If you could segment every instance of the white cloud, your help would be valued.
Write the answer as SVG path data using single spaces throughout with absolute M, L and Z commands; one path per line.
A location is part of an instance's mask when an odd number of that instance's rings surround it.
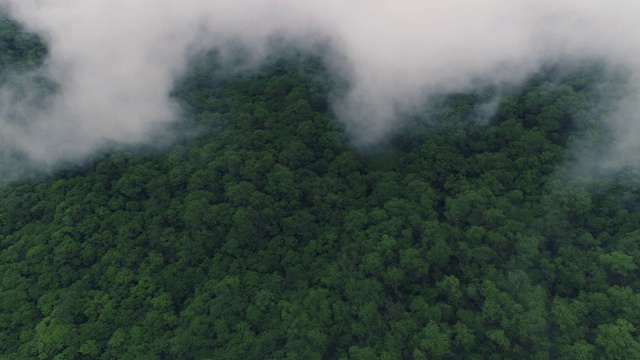
M 345 61 L 332 63 L 335 70 L 348 75 L 350 91 L 334 108 L 360 142 L 374 142 L 391 129 L 397 121 L 396 109 L 409 109 L 429 95 L 469 89 L 480 81 L 488 83 L 518 82 L 536 70 L 543 62 L 564 59 L 599 58 L 640 71 L 640 43 L 634 40 L 640 33 L 640 2 L 624 0 L 601 1 L 501 0 L 414 0 L 394 1 L 372 0 L 308 0 L 304 1 L 268 0 L 257 1 L 203 0 L 0 0 L 12 9 L 12 14 L 29 28 L 47 38 L 50 54 L 46 71 L 62 88 L 51 107 L 31 118 L 28 126 L 13 131 L 15 147 L 40 164 L 54 164 L 62 160 L 82 159 L 108 142 L 132 143 L 148 141 L 157 125 L 174 120 L 180 109 L 168 98 L 175 79 L 184 71 L 190 53 L 199 49 L 222 47 L 230 40 L 240 40 L 254 49 L 257 58 L 267 53 L 266 38 L 274 33 L 301 40 L 314 34 L 330 38 Z M 627 110 L 626 124 L 638 113 Z

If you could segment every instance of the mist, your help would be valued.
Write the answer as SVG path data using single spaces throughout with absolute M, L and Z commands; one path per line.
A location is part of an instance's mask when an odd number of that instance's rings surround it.
M 277 35 L 304 49 L 318 42 L 330 43 L 332 49 L 324 60 L 329 68 L 348 83 L 347 95 L 331 105 L 356 144 L 375 144 L 403 121 L 401 115 L 417 110 L 428 98 L 453 92 L 471 91 L 480 86 L 517 85 L 546 64 L 593 59 L 629 69 L 631 84 L 637 83 L 640 70 L 640 43 L 633 40 L 640 32 L 640 2 L 629 0 L 597 1 L 583 0 L 552 1 L 464 0 L 445 1 L 319 0 L 296 1 L 278 0 L 217 1 L 195 0 L 172 1 L 168 0 L 0 0 L 0 4 L 28 30 L 39 34 L 48 46 L 48 57 L 39 72 L 23 78 L 18 86 L 4 86 L 0 92 L 0 138 L 3 144 L 0 173 L 11 172 L 17 162 L 47 169 L 66 162 L 79 162 L 111 144 L 142 144 L 156 141 L 166 125 L 181 118 L 181 109 L 170 96 L 174 84 L 186 70 L 191 56 L 210 49 L 218 49 L 223 56 L 231 44 L 241 44 L 249 49 L 246 70 L 255 69 L 272 53 L 268 40 Z M 637 164 L 640 159 L 631 155 L 640 145 L 640 120 L 640 93 L 631 90 L 611 121 L 619 145 L 605 160 L 607 168 Z M 46 77 L 58 86 L 56 92 L 43 103 L 26 96 L 16 96 L 16 92 L 29 93 L 30 81 L 36 76 Z

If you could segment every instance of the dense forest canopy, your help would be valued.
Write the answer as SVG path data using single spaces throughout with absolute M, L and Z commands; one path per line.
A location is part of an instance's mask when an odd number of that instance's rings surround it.
M 49 175 L 0 187 L 0 351 L 4 359 L 588 359 L 638 359 L 640 315 L 640 179 L 635 168 L 585 180 L 568 169 L 581 162 L 579 145 L 596 152 L 612 145 L 606 122 L 608 104 L 601 103 L 603 91 L 623 91 L 624 85 L 599 63 L 550 66 L 501 98 L 494 115 L 478 122 L 488 92 L 448 95 L 423 112 L 412 115 L 377 148 L 353 149 L 341 124 L 332 115 L 329 102 L 341 92 L 339 81 L 328 74 L 318 58 L 294 53 L 266 64 L 261 72 L 241 76 L 217 65 L 215 52 L 201 58 L 176 86 L 173 94 L 183 105 L 186 117 L 174 125 L 181 137 L 167 149 L 128 147 L 101 154 L 88 164 L 70 166 Z M 47 51 L 35 37 L 22 32 L 16 24 L 3 17 L 0 22 L 0 74 L 37 67 Z

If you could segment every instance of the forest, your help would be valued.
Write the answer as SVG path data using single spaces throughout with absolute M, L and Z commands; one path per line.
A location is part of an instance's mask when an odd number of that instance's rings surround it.
M 185 117 L 173 125 L 177 138 L 169 147 L 117 146 L 98 154 L 88 162 L 0 185 L 0 358 L 5 359 L 485 359 L 640 359 L 640 176 L 633 167 L 592 177 L 570 169 L 581 161 L 580 146 L 596 153 L 611 146 L 613 139 L 605 119 L 616 98 L 603 105 L 601 95 L 624 92 L 624 82 L 600 63 L 552 64 L 503 96 L 491 118 L 483 120 L 479 109 L 494 90 L 443 96 L 422 112 L 409 116 L 388 138 L 366 149 L 354 147 L 343 124 L 334 117 L 330 103 L 345 87 L 328 73 L 321 59 L 293 51 L 264 65 L 262 71 L 243 75 L 227 71 L 217 63 L 215 51 L 200 57 L 175 87 L 173 95 L 185 108 Z M 47 51 L 42 42 L 5 17 L 0 19 L 0 87 L 5 85 L 5 75 L 39 67 Z

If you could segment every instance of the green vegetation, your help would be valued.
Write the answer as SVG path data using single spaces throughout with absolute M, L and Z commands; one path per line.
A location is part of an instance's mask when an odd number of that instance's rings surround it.
M 551 68 L 502 100 L 495 117 L 485 126 L 474 122 L 479 96 L 460 94 L 447 98 L 427 119 L 417 118 L 386 141 L 382 150 L 362 152 L 350 149 L 340 125 L 328 111 L 328 96 L 334 87 L 317 59 L 294 57 L 274 63 L 258 75 L 244 77 L 227 75 L 211 61 L 202 61 L 174 91 L 191 114 L 175 130 L 190 134 L 163 152 L 141 149 L 120 150 L 100 157 L 88 165 L 59 172 L 56 176 L 0 187 L 0 352 L 5 359 L 640 359 L 640 281 L 640 178 L 632 169 L 597 181 L 581 182 L 562 175 L 561 166 L 572 160 L 571 145 L 588 137 L 608 141 L 593 105 L 606 78 L 596 65 L 569 72 Z
M 10 73 L 14 73 L 18 71 L 32 69 L 42 64 L 43 59 L 47 52 L 46 48 L 36 35 L 24 32 L 19 25 L 0 11 L 0 80 Z

